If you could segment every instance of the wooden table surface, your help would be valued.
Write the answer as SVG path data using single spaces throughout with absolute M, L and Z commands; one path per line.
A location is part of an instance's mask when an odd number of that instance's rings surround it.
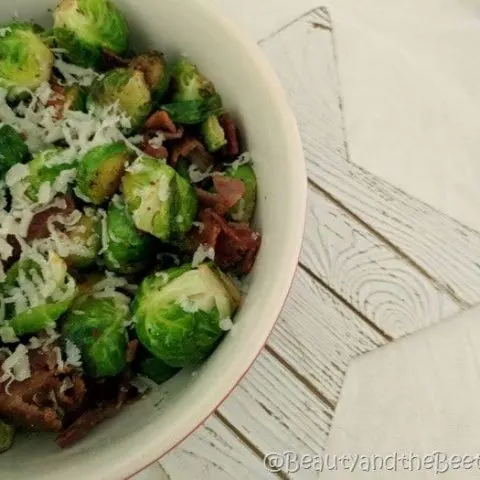
M 205 425 L 161 461 L 165 477 L 174 480 L 236 480 L 286 478 L 304 479 L 317 478 L 318 473 L 311 471 L 271 474 L 264 468 L 263 459 L 266 453 L 292 451 L 300 455 L 322 453 L 348 365 L 352 358 L 447 317 L 478 302 L 480 298 L 480 235 L 416 200 L 357 166 L 349 157 L 342 110 L 342 94 L 336 66 L 332 20 L 327 6 L 320 6 L 312 0 L 218 0 L 221 6 L 256 38 L 282 80 L 298 120 L 304 144 L 309 174 L 309 201 L 307 230 L 298 273 L 288 301 L 266 348 L 244 380 Z

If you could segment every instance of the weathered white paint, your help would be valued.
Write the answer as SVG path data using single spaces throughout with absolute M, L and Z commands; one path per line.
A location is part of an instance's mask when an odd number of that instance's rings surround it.
M 387 339 L 364 320 L 395 338 L 417 330 L 480 298 L 480 267 L 475 263 L 480 256 L 480 236 L 415 200 L 347 161 L 338 83 L 332 39 L 324 11 L 318 10 L 276 33 L 278 29 L 318 4 L 309 0 L 290 2 L 286 0 L 217 0 L 258 39 L 268 39 L 261 44 L 282 79 L 298 118 L 305 145 L 311 178 L 327 195 L 316 189 L 311 191 L 307 232 L 302 261 L 331 291 L 301 270 L 298 275 L 289 300 L 269 343 L 268 351 L 262 355 L 244 380 L 211 420 L 162 461 L 171 479 L 231 479 L 267 478 L 258 452 L 293 450 L 299 453 L 317 453 L 322 450 L 347 366 L 351 358 L 385 343 Z M 291 478 L 317 478 L 311 474 L 302 472 Z M 349 308 L 340 297 L 353 305 Z

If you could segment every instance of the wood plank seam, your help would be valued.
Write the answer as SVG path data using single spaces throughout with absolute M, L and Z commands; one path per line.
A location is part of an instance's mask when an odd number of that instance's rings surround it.
M 445 292 L 461 309 L 466 309 L 472 305 L 457 295 L 449 286 L 442 283 L 421 266 L 405 252 L 374 228 L 359 217 L 337 198 L 322 187 L 309 177 L 309 182 L 312 187 L 318 190 L 325 195 L 338 206 L 344 210 L 360 223 L 381 241 L 388 245 L 396 253 L 406 261 L 441 291 Z M 332 32 L 332 37 L 334 60 L 338 73 L 338 53 L 335 36 L 334 22 L 331 17 L 328 8 L 324 6 L 320 6 L 310 10 L 284 25 L 271 34 L 258 42 L 260 46 L 297 22 L 313 15 L 321 21 L 317 23 Z M 342 95 L 341 80 L 337 75 L 336 82 L 338 85 L 338 103 L 342 117 L 342 128 L 344 135 L 344 144 L 346 156 L 345 161 L 352 163 L 351 161 L 348 143 L 348 135 L 345 125 L 345 112 Z M 315 27 L 317 22 L 311 23 Z
M 317 275 L 308 267 L 302 263 L 298 265 L 309 275 L 317 282 L 320 284 L 348 308 L 353 312 L 371 328 L 379 334 L 384 337 L 387 342 L 390 342 L 394 340 L 394 338 L 383 330 L 369 319 L 353 305 L 340 294 Z
M 343 210 L 362 226 L 379 240 L 390 248 L 400 257 L 404 260 L 440 291 L 444 292 L 449 296 L 452 301 L 458 305 L 460 309 L 464 310 L 473 305 L 464 300 L 455 293 L 449 286 L 442 283 L 416 262 L 406 253 L 399 247 L 377 230 L 367 223 L 340 200 L 324 188 L 311 178 L 308 181 L 310 186 L 320 194 L 328 198 L 330 201 Z M 345 161 L 351 161 L 349 159 Z

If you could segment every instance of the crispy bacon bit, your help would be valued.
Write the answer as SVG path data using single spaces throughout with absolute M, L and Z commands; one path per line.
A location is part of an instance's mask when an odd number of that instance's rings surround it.
M 63 116 L 63 112 L 66 100 L 65 95 L 65 88 L 62 86 L 55 79 L 52 80 L 50 85 L 52 92 L 47 102 L 46 107 L 53 107 L 55 111 L 55 117 L 60 120 Z
M 227 144 L 225 148 L 225 154 L 228 156 L 234 157 L 239 155 L 240 151 L 238 136 L 238 131 L 236 125 L 227 113 L 225 113 L 219 117 L 220 124 L 224 130 L 227 141 Z
M 62 448 L 67 448 L 79 441 L 89 434 L 92 429 L 105 420 L 113 417 L 117 415 L 128 401 L 132 392 L 132 388 L 129 384 L 129 379 L 125 376 L 124 380 L 117 381 L 114 386 L 108 382 L 99 383 L 95 386 L 89 386 L 87 390 L 89 392 L 93 391 L 90 400 L 91 405 L 66 428 L 57 437 L 57 444 Z M 102 385 L 104 391 L 102 392 Z M 99 390 L 97 393 L 95 389 Z
M 6 260 L 2 260 L 3 267 L 6 272 L 14 263 L 15 263 L 19 260 L 22 252 L 21 246 L 16 236 L 9 234 L 6 238 L 7 243 L 12 247 L 12 253 L 10 257 Z
M 261 235 L 252 230 L 249 225 L 231 222 L 228 223 L 212 209 L 205 209 L 200 213 L 199 218 L 203 225 L 203 230 L 194 230 L 189 239 L 189 248 L 193 253 L 201 244 L 215 249 L 215 260 L 219 267 L 223 269 L 228 270 L 239 266 L 241 273 L 246 274 L 252 270 L 258 251 L 261 245 Z
M 111 50 L 107 49 L 102 49 L 102 65 L 105 70 L 109 70 L 120 67 L 125 67 L 129 65 L 129 60 L 125 59 L 117 54 Z
M 168 150 L 163 146 L 157 146 L 153 145 L 147 141 L 145 141 L 141 144 L 140 148 L 143 152 L 152 157 L 158 159 L 167 159 L 168 157 Z
M 37 239 L 41 239 L 49 237 L 48 222 L 49 218 L 53 216 L 60 215 L 69 216 L 75 209 L 75 205 L 71 195 L 67 195 L 63 196 L 60 196 L 53 202 L 64 199 L 66 203 L 66 208 L 62 209 L 56 206 L 53 206 L 38 213 L 33 217 L 28 230 L 27 237 L 27 241 L 31 241 Z
M 238 203 L 245 194 L 245 186 L 242 181 L 225 177 L 223 176 L 217 175 L 213 177 L 214 186 L 217 193 L 211 193 L 199 188 L 196 189 L 200 203 L 207 207 L 213 208 L 219 215 L 225 215 L 232 207 Z
M 139 342 L 136 338 L 128 343 L 127 348 L 126 355 L 126 359 L 127 363 L 132 363 L 135 359 L 137 352 L 139 344 Z
M 169 160 L 170 165 L 175 168 L 180 158 L 185 157 L 191 162 L 189 163 L 196 165 L 200 170 L 205 171 L 214 164 L 214 159 L 205 149 L 202 143 L 198 140 L 194 138 L 184 138 L 174 146 L 171 152 Z
M 16 425 L 23 426 L 31 429 L 53 431 L 60 431 L 62 427 L 63 415 L 64 410 L 70 410 L 78 408 L 83 401 L 85 388 L 83 380 L 77 373 L 68 373 L 72 385 L 77 385 L 68 395 L 68 401 L 64 401 L 67 397 L 59 395 L 63 381 L 67 378 L 67 374 L 60 374 L 57 369 L 56 355 L 51 349 L 46 351 L 40 349 L 29 352 L 29 357 L 31 372 L 31 377 L 21 382 L 13 381 L 6 392 L 6 382 L 0 384 L 0 416 L 8 419 Z
M 162 110 L 161 110 L 152 114 L 146 122 L 143 128 L 148 131 L 160 131 L 173 133 L 177 133 L 177 128 L 171 119 L 168 113 Z

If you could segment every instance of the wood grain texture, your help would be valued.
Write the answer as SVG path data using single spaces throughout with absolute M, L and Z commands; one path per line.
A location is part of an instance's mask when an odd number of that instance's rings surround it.
M 292 367 L 303 380 L 319 392 L 331 406 L 336 404 L 347 368 L 351 360 L 357 356 L 387 343 L 385 338 L 366 323 L 361 317 L 304 271 L 300 270 L 297 276 L 284 310 L 270 339 L 268 345 Z
M 278 478 L 276 475 L 268 473 L 260 459 L 216 417 L 212 416 L 209 420 L 192 435 L 164 458 L 161 462 L 167 478 L 174 480 L 190 479 L 195 480 L 230 480 L 247 479 L 270 480 Z
M 336 74 L 333 39 L 331 31 L 314 27 L 318 15 L 324 16 L 325 10 L 318 10 L 290 25 L 261 46 L 275 67 L 286 90 L 300 126 L 311 180 L 357 217 L 379 233 L 399 253 L 411 259 L 429 278 L 447 291 L 463 308 L 480 301 L 480 235 L 369 173 L 353 163 L 345 161 L 348 157 L 344 139 L 342 112 L 338 101 L 341 91 Z
M 231 397 L 219 408 L 219 412 L 236 429 L 244 435 L 263 453 L 293 451 L 300 455 L 317 453 L 323 450 L 332 415 L 331 409 L 324 404 L 269 353 L 264 352 Z M 303 472 L 300 476 L 292 478 L 312 479 L 317 477 L 312 472 Z
M 435 287 L 432 282 L 390 247 L 323 194 L 311 188 L 310 192 L 306 234 L 301 261 L 312 272 L 319 277 L 361 313 L 388 335 L 395 338 L 417 331 L 452 315 L 459 311 L 458 305 L 444 292 Z

